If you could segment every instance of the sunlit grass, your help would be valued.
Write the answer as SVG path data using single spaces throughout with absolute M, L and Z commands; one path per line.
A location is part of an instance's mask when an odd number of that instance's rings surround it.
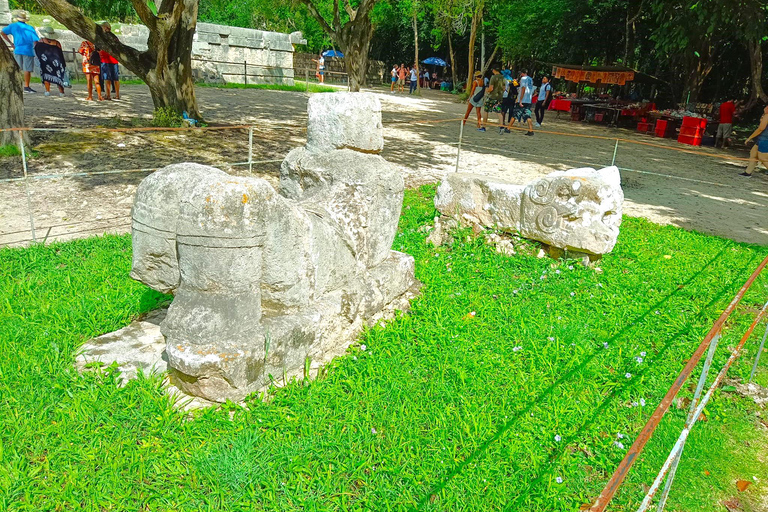
M 729 300 L 768 250 L 625 217 L 617 249 L 594 268 L 536 257 L 537 245 L 518 241 L 514 258 L 500 255 L 469 233 L 460 233 L 452 246 L 435 249 L 425 244 L 424 226 L 435 216 L 430 187 L 408 192 L 394 248 L 413 254 L 424 289 L 407 316 L 368 330 L 346 356 L 332 362 L 325 377 L 275 391 L 270 401 L 248 400 L 247 408 L 231 405 L 199 411 L 191 418 L 169 406 L 157 378 L 142 378 L 119 390 L 113 370 L 81 376 L 72 367 L 75 352 L 85 339 L 125 326 L 132 319 L 169 299 L 129 279 L 130 238 L 113 236 L 0 252 L 0 490 L 0 510 L 467 510 L 574 511 L 595 497 L 686 360 Z M 735 479 L 760 477 L 739 499 L 765 493 L 768 462 L 759 455 L 766 445 L 754 404 L 734 394 L 719 392 L 689 439 L 668 510 L 717 510 L 718 501 L 736 494 Z M 630 510 L 642 497 L 642 486 L 651 482 L 684 422 L 685 409 L 672 408 L 630 476 L 611 510 Z M 760 278 L 726 327 L 722 347 L 733 346 L 766 297 L 768 280 Z M 730 375 L 748 375 L 759 332 Z M 721 349 L 715 362 L 721 365 L 727 354 Z M 765 362 L 759 378 L 765 383 Z

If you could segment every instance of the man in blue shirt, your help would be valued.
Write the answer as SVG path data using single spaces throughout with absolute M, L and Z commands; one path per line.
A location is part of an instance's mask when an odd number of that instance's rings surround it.
M 536 120 L 535 127 L 541 127 L 546 109 L 549 105 L 552 93 L 548 77 L 544 76 L 542 79 L 542 84 L 539 89 L 538 100 L 535 106 L 535 114 Z
M 530 109 L 534 90 L 532 78 L 529 77 L 526 70 L 522 70 L 521 75 L 518 96 L 519 103 L 515 106 L 507 130 L 511 129 L 516 121 L 523 122 L 527 122 L 528 130 L 525 135 L 530 136 L 534 135 Z
M 27 24 L 28 19 L 26 13 L 23 11 L 16 16 L 17 21 L 3 28 L 1 33 L 2 37 L 14 51 L 14 57 L 19 67 L 24 74 L 24 91 L 30 93 L 37 92 L 30 88 L 31 73 L 34 69 L 34 44 L 40 39 L 33 27 Z M 13 36 L 13 42 L 9 39 L 8 35 Z

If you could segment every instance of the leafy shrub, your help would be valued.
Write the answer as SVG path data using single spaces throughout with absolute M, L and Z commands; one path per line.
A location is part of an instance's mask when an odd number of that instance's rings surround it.
M 171 108 L 167 107 L 162 107 L 155 110 L 153 114 L 152 126 L 157 127 L 181 127 L 183 122 L 183 116 Z

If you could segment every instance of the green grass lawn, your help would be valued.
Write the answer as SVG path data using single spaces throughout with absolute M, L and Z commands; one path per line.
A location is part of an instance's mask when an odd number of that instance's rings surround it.
M 169 299 L 128 278 L 132 247 L 128 236 L 109 236 L 0 253 L 0 510 L 152 510 L 304 510 L 575 511 L 596 496 L 690 354 L 767 250 L 626 217 L 616 249 L 599 264 L 601 272 L 564 261 L 535 258 L 536 245 L 519 243 L 517 257 L 504 257 L 465 232 L 451 247 L 431 248 L 420 228 L 433 218 L 432 187 L 408 192 L 394 248 L 415 255 L 417 276 L 425 285 L 410 314 L 368 330 L 346 356 L 333 361 L 324 377 L 275 391 L 269 401 L 249 400 L 245 409 L 232 404 L 188 414 L 172 409 L 157 378 L 141 378 L 120 390 L 113 369 L 81 376 L 73 368 L 74 355 L 85 339 L 117 329 Z M 667 511 L 725 510 L 719 501 L 738 495 L 745 508 L 767 492 L 766 439 L 755 404 L 730 392 L 719 391 L 690 437 Z M 672 408 L 633 470 L 610 510 L 634 510 L 683 426 L 685 409 Z M 768 294 L 768 278 L 760 278 L 727 325 L 721 347 L 733 346 Z M 748 375 L 762 325 L 730 376 Z M 735 479 L 751 480 L 759 477 L 743 494 L 736 489 Z M 768 378 L 765 359 L 758 379 L 766 386 Z M 725 349 L 718 351 L 717 365 L 726 359 Z

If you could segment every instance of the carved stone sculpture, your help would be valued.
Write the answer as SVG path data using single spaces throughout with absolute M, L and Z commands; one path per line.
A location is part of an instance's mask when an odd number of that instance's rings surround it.
M 464 224 L 476 225 L 519 233 L 522 237 L 537 240 L 556 248 L 588 254 L 599 255 L 610 252 L 615 245 L 619 233 L 624 195 L 621 188 L 619 171 L 615 166 L 597 170 L 588 168 L 554 172 L 526 185 L 518 185 L 485 176 L 461 173 L 449 174 L 438 188 L 434 206 L 443 214 L 450 216 Z
M 391 250 L 402 205 L 404 186 L 399 170 L 379 155 L 383 145 L 380 104 L 373 95 L 357 93 L 313 95 L 309 100 L 308 139 L 306 147 L 293 150 L 282 163 L 279 191 L 262 179 L 230 176 L 217 169 L 195 164 L 172 165 L 150 175 L 138 187 L 133 213 L 133 263 L 131 276 L 159 291 L 176 295 L 161 326 L 174 383 L 187 393 L 215 401 L 238 400 L 269 383 L 269 376 L 300 373 L 308 361 L 325 362 L 344 352 L 364 326 L 394 307 L 403 308 L 416 285 L 413 257 Z

